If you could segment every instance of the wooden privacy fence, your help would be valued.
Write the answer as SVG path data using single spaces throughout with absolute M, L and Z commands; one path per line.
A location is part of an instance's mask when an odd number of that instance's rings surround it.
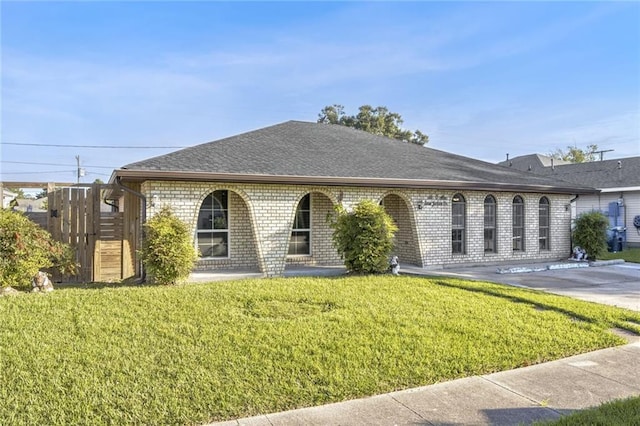
M 49 208 L 48 229 L 54 239 L 70 245 L 75 251 L 80 268 L 78 276 L 54 276 L 55 280 L 73 282 L 112 282 L 135 276 L 138 270 L 135 259 L 138 237 L 138 217 L 134 207 L 139 205 L 131 200 L 130 194 L 123 193 L 116 185 L 93 184 L 91 185 L 77 185 L 58 189 L 48 194 L 48 204 Z M 109 205 L 104 200 L 105 195 L 109 197 Z

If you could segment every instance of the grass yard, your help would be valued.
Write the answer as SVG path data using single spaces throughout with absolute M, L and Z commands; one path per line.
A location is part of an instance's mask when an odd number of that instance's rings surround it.
M 605 253 L 601 255 L 602 260 L 623 259 L 627 262 L 640 263 L 640 248 L 628 248 L 619 252 L 613 253 L 609 252 L 605 252 Z
M 640 424 L 640 397 L 635 397 L 622 400 L 618 400 L 606 403 L 594 408 L 579 411 L 554 421 L 537 423 L 538 426 L 581 426 L 585 425 L 594 426 L 607 426 L 614 425 L 635 426 Z
M 512 287 L 451 279 L 385 276 L 366 277 L 265 279 L 178 286 L 60 288 L 51 294 L 29 294 L 0 298 L 0 424 L 196 424 L 322 404 L 534 364 L 600 348 L 621 344 L 625 341 L 609 331 L 614 326 L 640 333 L 640 313 Z

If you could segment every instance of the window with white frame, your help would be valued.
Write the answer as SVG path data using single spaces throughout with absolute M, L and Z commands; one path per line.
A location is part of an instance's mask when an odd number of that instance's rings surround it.
M 486 195 L 484 202 L 484 253 L 496 253 L 496 226 L 497 222 L 496 207 L 496 199 L 491 195 Z
M 307 194 L 302 198 L 297 207 L 290 239 L 288 254 L 291 255 L 311 255 L 311 195 Z
M 229 255 L 229 226 L 228 191 L 224 190 L 217 190 L 208 195 L 203 201 L 199 211 L 197 227 L 197 247 L 202 258 L 227 258 Z
M 515 196 L 512 205 L 512 229 L 513 251 L 525 251 L 525 226 L 524 203 L 523 197 Z
M 460 194 L 455 194 L 452 199 L 452 211 L 451 215 L 452 225 L 452 254 L 465 254 L 465 239 L 466 217 L 466 203 L 464 197 Z
M 548 197 L 542 197 L 539 202 L 539 250 L 550 250 L 550 203 Z

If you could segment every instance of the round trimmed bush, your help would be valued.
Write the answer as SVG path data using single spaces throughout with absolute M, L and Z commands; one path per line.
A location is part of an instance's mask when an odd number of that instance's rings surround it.
M 146 268 L 150 279 L 159 284 L 174 284 L 188 277 L 197 259 L 197 254 L 187 227 L 180 219 L 175 216 L 169 207 L 163 207 L 161 211 L 145 223 L 146 237 L 143 242 L 142 248 L 140 252 L 142 261 Z
M 333 237 L 334 245 L 343 258 L 347 269 L 357 273 L 379 273 L 386 272 L 389 268 L 389 257 L 393 248 L 393 238 L 397 228 L 392 219 L 386 212 L 383 207 L 371 200 L 363 200 L 355 206 L 352 212 L 348 212 L 341 206 L 337 206 L 337 216 L 332 224 L 334 230 Z

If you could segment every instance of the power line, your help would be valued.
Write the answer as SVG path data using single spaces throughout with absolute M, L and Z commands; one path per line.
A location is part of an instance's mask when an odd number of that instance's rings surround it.
M 185 148 L 188 146 L 124 146 L 102 145 L 84 145 L 62 144 L 51 144 L 29 143 L 5 142 L 1 142 L 0 144 L 5 145 L 29 146 L 44 147 L 72 148 L 85 148 L 108 149 L 172 149 Z
M 7 172 L 3 171 L 2 170 L 1 175 L 8 175 L 25 174 L 29 174 L 33 175 L 35 174 L 54 173 L 58 174 L 61 173 L 68 173 L 66 172 L 74 173 L 77 171 L 75 170 L 63 170 L 45 171 L 37 170 L 39 171 L 18 172 Z
M 73 167 L 76 165 L 70 164 L 64 164 L 50 163 L 30 162 L 10 161 L 6 161 L 2 160 L 4 161 L 0 161 L 1 163 L 12 164 L 36 165 L 58 166 L 65 167 Z M 104 166 L 100 166 L 86 165 L 84 167 L 98 168 L 111 169 L 115 169 L 119 167 Z

